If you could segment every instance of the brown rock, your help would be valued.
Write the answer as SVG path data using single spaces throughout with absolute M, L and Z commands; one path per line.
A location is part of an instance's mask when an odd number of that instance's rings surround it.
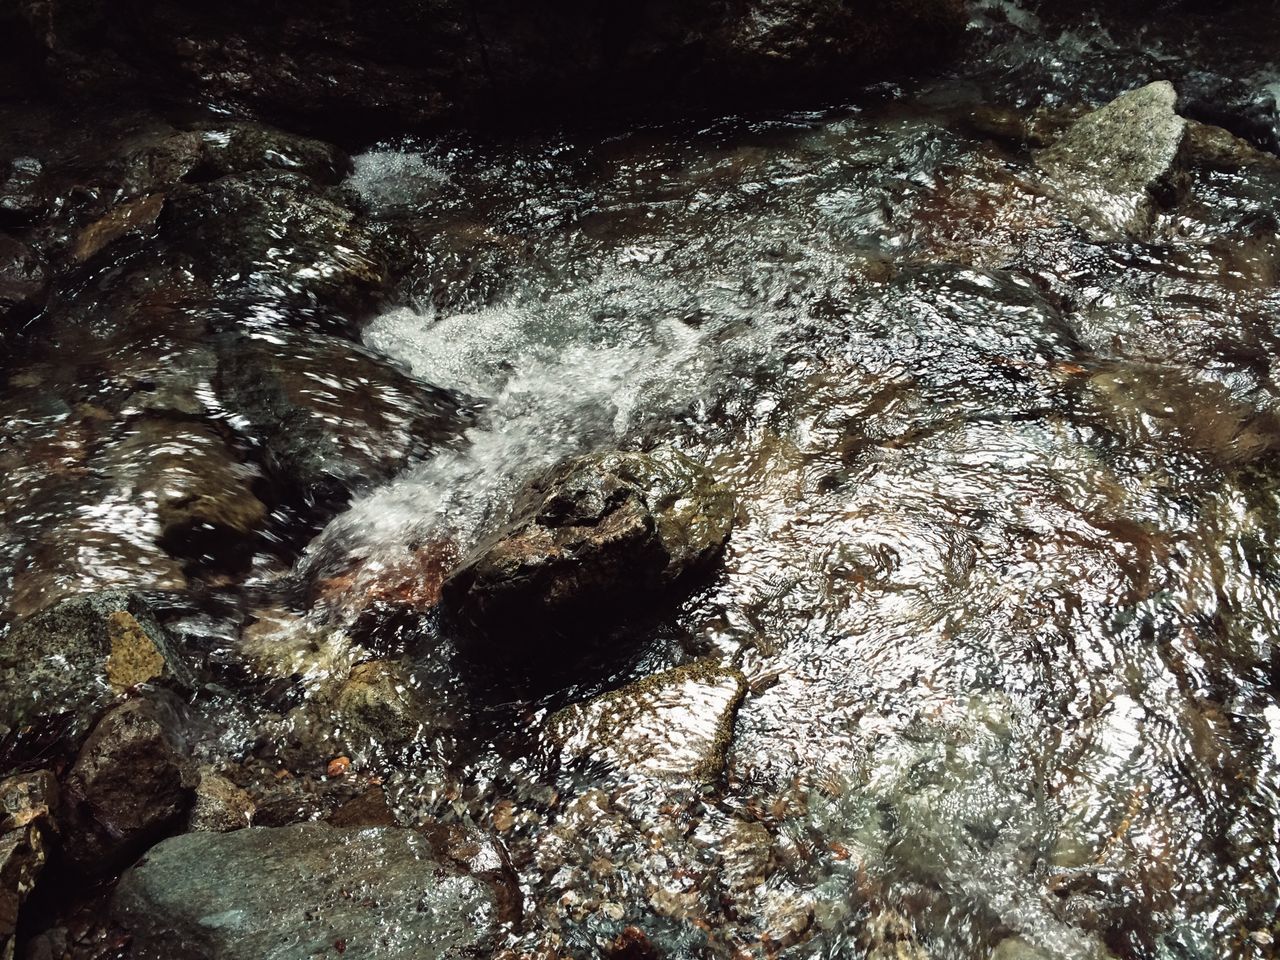
M 164 193 L 155 193 L 123 204 L 112 209 L 103 217 L 81 230 L 76 239 L 72 249 L 72 257 L 79 262 L 85 262 L 110 245 L 128 234 L 141 231 L 158 220 L 166 199 Z
M 142 699 L 127 702 L 104 716 L 86 740 L 68 776 L 66 786 L 67 809 L 64 849 L 69 862 L 92 872 L 109 872 L 140 852 L 178 824 L 191 804 L 196 774 L 176 730 L 177 716 L 169 706 Z

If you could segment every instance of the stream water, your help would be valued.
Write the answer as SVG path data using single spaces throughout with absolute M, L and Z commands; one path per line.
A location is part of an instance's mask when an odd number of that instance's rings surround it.
M 404 299 L 365 327 L 363 343 L 423 380 L 480 399 L 483 408 L 461 441 L 362 493 L 288 565 L 266 560 L 225 593 L 259 619 L 242 637 L 206 605 L 184 627 L 275 675 L 302 677 L 290 706 L 322 689 L 372 647 L 401 661 L 422 711 L 407 743 L 347 743 L 355 764 L 377 773 L 398 818 L 475 822 L 502 836 L 525 898 L 526 923 L 512 945 L 586 956 L 633 924 L 666 955 L 917 958 L 1265 958 L 1280 948 L 1280 706 L 1277 701 L 1280 396 L 1280 175 L 1273 166 L 1195 170 L 1187 199 L 1159 216 L 1154 242 L 1092 239 L 1041 187 L 1028 148 L 991 134 L 999 111 L 1096 103 L 1165 75 L 1207 103 L 1205 76 L 1226 77 L 1277 113 L 1279 18 L 1189 39 L 1156 28 L 1062 33 L 1016 7 L 992 4 L 975 12 L 975 52 L 943 80 L 877 86 L 822 110 L 644 124 L 606 133 L 539 133 L 512 142 L 460 135 L 379 143 L 359 155 L 347 183 L 383 218 L 412 219 L 427 249 Z M 503 518 L 519 485 L 570 453 L 670 444 L 708 467 L 737 494 L 740 514 L 721 570 L 682 604 L 641 625 L 608 662 L 547 684 L 471 666 L 432 614 L 369 627 L 360 617 L 371 591 L 422 592 Z M 709 789 L 600 765 L 570 770 L 551 760 L 540 731 L 555 708 L 699 657 L 740 668 L 748 679 L 722 779 Z M 300 713 L 221 690 L 196 700 L 210 724 L 198 751 L 210 761 L 294 736 Z M 76 529 L 129 524 L 126 505 L 99 504 L 77 515 Z M 1246 132 L 1266 147 L 1266 110 Z

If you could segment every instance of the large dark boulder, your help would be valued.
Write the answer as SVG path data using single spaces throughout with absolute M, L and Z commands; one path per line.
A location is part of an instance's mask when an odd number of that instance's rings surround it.
M 661 449 L 648 454 L 618 452 L 569 459 L 530 485 L 519 497 L 509 526 L 478 547 L 446 580 L 443 593 L 450 606 L 491 641 L 516 648 L 533 633 L 579 634 L 600 629 L 705 571 L 717 560 L 733 528 L 735 505 L 731 493 L 702 466 L 671 449 Z
M 132 957 L 146 960 L 294 960 L 343 954 L 375 960 L 431 960 L 492 955 L 501 911 L 496 893 L 483 879 L 465 873 L 437 851 L 429 838 L 410 830 L 393 828 L 341 829 L 312 823 L 278 828 L 248 828 L 228 833 L 194 833 L 172 838 L 154 848 L 120 880 L 113 902 L 114 919 L 133 935 Z
M 242 0 L 198 5 L 178 0 L 20 0 L 28 22 L 62 75 L 87 85 L 112 76 L 152 81 L 150 90 L 178 97 L 194 94 L 222 107 L 249 109 L 299 125 L 331 131 L 387 129 L 494 109 L 510 113 L 530 107 L 545 115 L 590 108 L 614 113 L 620 104 L 733 98 L 748 88 L 757 94 L 935 61 L 962 33 L 965 21 L 961 0 L 641 0 L 625 4 L 562 0 L 532 4 L 498 0 L 376 0 L 360 5 L 340 0 L 266 5 Z

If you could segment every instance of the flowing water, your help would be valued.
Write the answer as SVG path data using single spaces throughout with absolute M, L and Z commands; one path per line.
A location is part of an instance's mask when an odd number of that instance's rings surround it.
M 403 302 L 369 322 L 363 342 L 426 381 L 480 399 L 483 409 L 460 443 L 365 491 L 319 533 L 292 568 L 264 561 L 232 595 L 254 597 L 259 629 L 241 637 L 208 611 L 187 623 L 273 675 L 301 676 L 305 701 L 373 647 L 403 661 L 423 709 L 408 743 L 349 742 L 355 763 L 379 774 L 399 818 L 474 821 L 503 837 L 524 894 L 527 921 L 512 945 L 585 956 L 635 924 L 668 956 L 931 957 L 1264 958 L 1280 948 L 1280 707 L 1277 702 L 1280 385 L 1270 361 L 1280 347 L 1280 176 L 1273 168 L 1197 169 L 1188 199 L 1161 216 L 1153 243 L 1093 239 L 1044 191 L 1027 149 L 984 133 L 992 102 L 1027 108 L 1098 101 L 1166 74 L 1221 70 L 1275 105 L 1275 37 L 1232 36 L 1231 58 L 1209 38 L 1059 34 L 1019 8 L 989 4 L 974 61 L 940 82 L 870 88 L 852 102 L 816 111 L 656 124 L 602 134 L 539 134 L 511 143 L 459 136 L 381 143 L 359 156 L 349 183 L 383 218 L 412 221 L 428 251 Z M 449 629 L 430 614 L 369 627 L 359 616 L 380 588 L 429 594 L 441 571 L 504 519 L 519 485 L 569 453 L 670 444 L 707 465 L 735 492 L 741 508 L 722 570 L 684 603 L 638 627 L 609 661 L 544 685 L 481 669 L 455 651 Z M 740 667 L 749 680 L 721 779 L 708 788 L 604 764 L 568 769 L 541 735 L 553 709 L 698 657 Z M 210 758 L 289 738 L 300 715 L 219 692 L 201 702 L 220 722 L 201 749 Z M 280 603 L 281 585 L 302 583 L 307 602 Z

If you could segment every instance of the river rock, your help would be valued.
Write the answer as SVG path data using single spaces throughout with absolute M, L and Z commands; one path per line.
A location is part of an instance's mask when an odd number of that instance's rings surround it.
M 296 335 L 279 330 L 260 337 L 227 334 L 218 341 L 219 364 L 215 385 L 221 404 L 260 446 L 268 473 L 277 482 L 279 496 L 326 508 L 344 504 L 354 489 L 386 478 L 442 444 L 458 437 L 470 420 L 470 410 L 459 396 L 409 377 L 383 359 L 347 341 L 320 335 Z
M 103 448 L 98 468 L 132 496 L 151 506 L 157 527 L 157 542 L 174 556 L 228 565 L 244 558 L 244 547 L 266 520 L 267 507 L 253 492 L 253 484 L 261 478 L 255 465 L 243 463 L 216 428 L 198 421 L 157 416 L 141 418 L 131 423 L 123 436 Z
M 225 301 L 266 304 L 277 310 L 288 308 L 345 313 L 366 309 L 390 280 L 388 253 L 338 191 L 321 187 L 307 177 L 287 171 L 269 170 L 230 176 L 169 193 L 163 223 L 169 258 L 184 262 Z
M 179 733 L 177 713 L 166 704 L 141 699 L 129 701 L 106 714 L 89 735 L 67 777 L 64 854 L 70 862 L 90 871 L 107 872 L 130 859 L 179 824 L 190 805 L 196 780 L 195 771 Z
M 456 869 L 434 852 L 428 839 L 414 831 L 394 828 L 338 829 L 313 823 L 279 828 L 250 828 L 222 834 L 189 834 L 165 840 L 122 877 L 111 905 L 116 921 L 133 935 L 133 956 L 141 960 L 299 960 L 344 954 L 373 960 L 439 960 L 489 954 L 495 939 L 498 909 L 494 893 L 485 883 Z
M 649 454 L 618 452 L 569 459 L 529 485 L 518 498 L 509 526 L 475 550 L 444 582 L 444 597 L 463 619 L 506 647 L 516 647 L 533 632 L 544 631 L 572 634 L 612 621 L 708 569 L 719 556 L 734 525 L 734 497 L 705 468 L 672 449 L 660 449 Z
M 262 124 L 229 121 L 146 137 L 125 159 L 125 186 L 130 193 L 150 193 L 176 183 L 210 181 L 226 176 L 262 171 L 279 170 L 301 175 L 321 184 L 335 185 L 341 181 L 350 167 L 350 159 L 338 148 L 318 140 L 297 136 Z
M 1187 122 L 1175 112 L 1177 94 L 1172 84 L 1162 80 L 1130 92 L 1074 123 L 1053 146 L 1036 154 L 1036 162 L 1062 198 L 1079 212 L 1091 231 L 1103 237 L 1119 235 L 1141 240 L 1150 238 L 1157 210 L 1172 203 L 1186 187 L 1184 146 L 1187 136 Z
M 125 691 L 140 684 L 162 682 L 189 685 L 195 680 L 172 639 L 139 595 L 118 591 L 107 591 L 70 598 L 18 622 L 0 641 L 0 724 L 15 728 L 57 715 L 71 715 L 69 735 L 85 732 L 99 710 Z
M 935 62 L 963 37 L 966 10 L 960 0 L 880 0 L 858 4 L 816 0 L 701 0 L 691 3 L 649 2 L 599 7 L 578 3 L 520 4 L 502 0 L 438 0 L 426 6 L 413 0 L 380 0 L 360 5 L 330 4 L 299 10 L 231 0 L 212 9 L 197 9 L 179 0 L 156 0 L 137 10 L 102 0 L 23 0 L 18 4 L 39 41 L 49 50 L 55 72 L 76 85 L 130 76 L 146 96 L 211 102 L 347 137 L 490 112 L 560 114 L 592 109 L 611 115 L 628 103 L 663 105 L 669 101 L 730 101 L 802 87 L 815 88 L 845 78 Z
M 21 909 L 45 866 L 49 841 L 54 828 L 53 816 L 57 809 L 57 782 L 47 770 L 12 776 L 0 782 L 0 957 L 12 957 L 13 941 Z
M 656 674 L 581 704 L 573 705 L 551 716 L 547 726 L 547 737 L 567 763 L 603 763 L 624 776 L 702 783 L 712 782 L 723 772 L 735 718 L 747 687 L 742 673 L 705 660 Z
M 252 823 L 255 810 L 255 804 L 250 794 L 230 780 L 206 768 L 202 770 L 195 791 L 193 803 L 187 821 L 187 830 L 193 832 L 226 832 L 247 827 Z
M 43 167 L 38 159 L 31 157 L 17 157 L 5 163 L 0 163 L 0 224 L 16 227 L 26 226 L 43 214 L 49 205 Z
M 11 237 L 0 233 L 0 329 L 13 318 L 18 318 L 35 313 L 44 302 L 48 281 L 43 263 L 26 245 Z

